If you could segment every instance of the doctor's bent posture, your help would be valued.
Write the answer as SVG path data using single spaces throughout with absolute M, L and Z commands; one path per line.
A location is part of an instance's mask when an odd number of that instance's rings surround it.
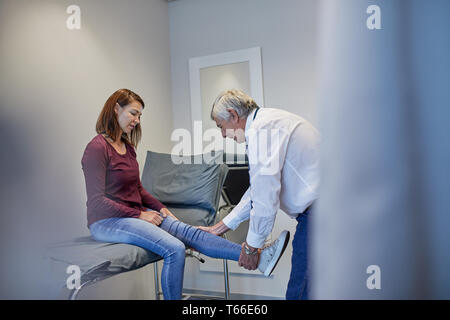
M 206 231 L 218 235 L 237 228 L 241 222 L 249 219 L 249 230 L 239 260 L 239 265 L 250 270 L 256 269 L 258 263 L 259 251 L 272 230 L 277 212 L 280 208 L 293 219 L 298 220 L 293 243 L 292 268 L 285 299 L 308 299 L 308 287 L 307 256 L 308 222 L 312 204 L 318 197 L 319 175 L 319 156 L 320 134 L 308 121 L 294 114 L 279 109 L 267 108 L 260 108 L 251 97 L 238 90 L 229 90 L 219 94 L 212 107 L 211 118 L 222 131 L 222 136 L 233 139 L 239 143 L 246 143 L 249 163 L 250 186 L 236 207 L 222 221 L 211 227 L 201 227 Z

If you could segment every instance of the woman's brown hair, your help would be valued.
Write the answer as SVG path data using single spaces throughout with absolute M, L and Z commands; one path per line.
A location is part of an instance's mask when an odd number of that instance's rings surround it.
M 99 134 L 104 134 L 111 138 L 115 142 L 119 136 L 121 130 L 117 120 L 117 116 L 114 110 L 116 103 L 123 107 L 135 101 L 139 102 L 144 109 L 144 103 L 139 95 L 128 89 L 119 89 L 108 98 L 98 118 L 96 125 L 96 132 Z M 124 142 L 136 147 L 140 140 L 142 135 L 140 123 L 134 127 L 129 136 L 123 132 L 121 137 Z

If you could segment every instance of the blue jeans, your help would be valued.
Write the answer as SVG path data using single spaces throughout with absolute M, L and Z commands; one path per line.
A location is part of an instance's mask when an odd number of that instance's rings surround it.
M 296 230 L 292 244 L 293 248 L 292 255 L 292 267 L 287 289 L 286 294 L 286 300 L 308 300 L 308 232 L 308 221 L 311 210 L 311 205 L 305 212 L 298 215 L 297 220 L 297 225 Z
M 185 259 L 185 251 L 186 247 L 192 248 L 210 257 L 239 261 L 241 246 L 217 236 L 208 233 L 179 221 L 167 215 L 159 226 L 137 218 L 110 218 L 97 221 L 90 225 L 89 229 L 94 239 L 98 241 L 118 243 L 125 243 L 138 246 L 155 253 L 163 257 L 164 261 L 161 278 L 161 284 L 164 297 L 167 300 L 182 299 L 182 293 Z

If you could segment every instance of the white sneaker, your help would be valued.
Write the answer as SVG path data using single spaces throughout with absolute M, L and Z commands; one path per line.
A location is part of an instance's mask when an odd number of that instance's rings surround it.
M 269 246 L 264 247 L 260 255 L 260 258 L 258 268 L 266 277 L 269 277 L 275 268 L 278 262 L 285 250 L 289 241 L 290 236 L 290 232 L 285 230 L 280 235 L 277 239 L 268 245 Z

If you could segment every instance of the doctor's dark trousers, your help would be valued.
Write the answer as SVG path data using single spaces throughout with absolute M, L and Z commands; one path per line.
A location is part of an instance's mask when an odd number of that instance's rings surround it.
M 292 267 L 287 289 L 286 294 L 286 300 L 308 300 L 308 259 L 307 261 L 308 253 L 307 251 L 308 247 L 308 228 L 309 230 L 308 222 L 312 206 L 310 206 L 296 218 L 297 222 L 296 230 L 292 244 L 293 247 L 292 252 Z

